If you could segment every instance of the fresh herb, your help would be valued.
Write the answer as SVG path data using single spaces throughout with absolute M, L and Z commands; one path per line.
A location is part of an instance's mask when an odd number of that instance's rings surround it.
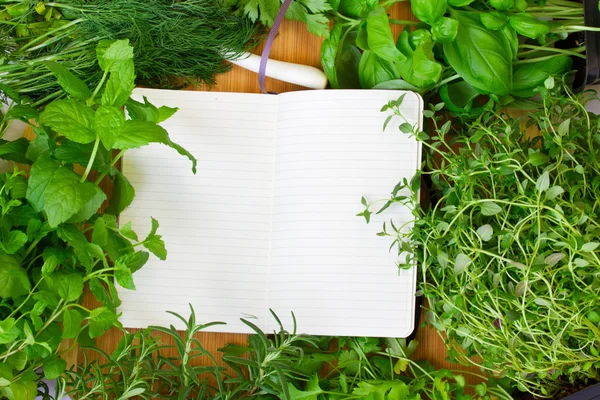
M 232 400 L 243 398 L 305 400 L 330 399 L 418 399 L 424 397 L 435 399 L 471 399 L 510 398 L 499 380 L 494 380 L 469 388 L 477 394 L 473 397 L 465 393 L 468 387 L 465 378 L 448 370 L 436 370 L 426 363 L 409 360 L 417 345 L 414 340 L 407 345 L 404 339 L 338 338 L 334 343 L 333 338 L 308 336 L 287 331 L 282 327 L 272 335 L 267 335 L 248 320 L 241 320 L 256 333 L 249 337 L 247 346 L 229 345 L 220 350 L 229 370 L 219 366 L 216 356 L 207 351 L 194 334 L 213 324 L 202 325 L 197 323 L 193 309 L 188 320 L 172 312 L 185 326 L 185 334 L 181 335 L 175 328 L 153 327 L 137 333 L 126 332 L 115 350 L 110 355 L 94 347 L 85 348 L 85 362 L 68 371 L 65 379 L 61 378 L 56 393 L 46 393 L 59 399 L 66 394 L 76 398 L 128 398 L 135 395 L 141 398 L 213 399 Z M 175 344 L 165 347 L 152 333 L 151 329 L 157 329 Z M 209 360 L 207 366 L 192 366 L 199 357 Z M 166 351 L 177 355 L 169 357 L 162 355 Z M 98 357 L 88 357 L 88 353 L 98 353 Z M 328 373 L 318 375 L 325 367 Z
M 29 174 L 17 169 L 0 177 L 0 395 L 11 400 L 32 400 L 37 394 L 40 368 L 46 378 L 53 379 L 63 374 L 67 363 L 60 357 L 59 345 L 62 339 L 75 339 L 80 343 L 88 343 L 112 327 L 120 324 L 115 310 L 120 303 L 114 282 L 127 289 L 136 289 L 131 275 L 146 263 L 150 252 L 163 260 L 166 256 L 165 244 L 157 233 L 158 222 L 152 218 L 152 229 L 146 238 L 139 239 L 129 223 L 118 227 L 116 215 L 131 203 L 135 194 L 132 185 L 114 166 L 128 149 L 141 147 L 153 142 L 166 144 L 190 158 L 195 169 L 195 159 L 181 147 L 171 141 L 167 133 L 158 123 L 174 113 L 176 109 L 139 103 L 129 98 L 134 86 L 133 49 L 126 40 L 101 41 L 97 49 L 97 58 L 103 72 L 99 85 L 92 89 L 61 65 L 50 62 L 46 63 L 68 98 L 51 102 L 40 114 L 15 93 L 8 90 L 14 102 L 5 115 L 5 121 L 20 119 L 30 124 L 37 135 L 32 142 L 22 139 L 0 142 L 0 157 L 31 165 Z M 98 214 L 107 197 L 99 185 L 106 176 L 114 182 L 115 194 L 108 204 L 108 213 Z M 78 304 L 86 284 L 102 306 L 90 309 Z M 130 120 L 126 118 L 123 106 L 129 111 Z M 87 180 L 94 172 L 95 182 Z
M 420 132 L 408 124 L 399 125 L 401 131 L 415 136 L 425 148 L 425 165 L 412 182 L 403 181 L 395 189 L 386 205 L 397 202 L 410 206 L 415 219 L 414 228 L 409 232 L 385 225 L 381 235 L 392 237 L 399 252 L 408 254 L 405 267 L 417 264 L 421 275 L 419 290 L 428 301 L 427 322 L 443 333 L 451 358 L 469 364 L 477 364 L 492 375 L 509 377 L 520 390 L 546 397 L 555 396 L 571 385 L 587 384 L 600 380 L 600 226 L 598 222 L 600 183 L 600 116 L 585 111 L 585 98 L 573 94 L 565 84 L 549 77 L 538 90 L 544 107 L 529 114 L 527 118 L 513 116 L 500 111 L 488 110 L 468 125 L 451 130 L 451 122 L 442 123 L 434 112 L 442 108 L 442 104 L 425 111 L 433 127 L 431 134 Z M 419 203 L 421 176 L 429 183 L 430 207 L 422 207 Z M 383 110 L 391 110 L 397 118 L 402 118 L 398 104 L 389 104 Z M 378 212 L 386 208 L 367 203 L 367 212 Z
M 87 1 L 67 0 L 48 3 L 22 0 L 3 3 L 0 9 L 0 29 L 7 44 L 0 65 L 3 84 L 10 86 L 20 94 L 32 97 L 38 104 L 43 105 L 62 93 L 45 62 L 49 60 L 59 62 L 90 86 L 97 86 L 104 72 L 96 64 L 96 46 L 100 40 L 129 39 L 134 49 L 134 58 L 137 74 L 137 83 L 152 87 L 179 88 L 187 84 L 213 83 L 215 74 L 226 71 L 230 68 L 223 58 L 234 58 L 254 45 L 252 39 L 258 29 L 247 19 L 234 17 L 226 5 L 219 1 L 188 0 L 175 2 L 163 0 L 130 1 L 92 0 Z
M 535 105 L 519 99 L 529 99 L 546 78 L 570 72 L 573 57 L 585 57 L 585 45 L 581 42 L 576 48 L 566 49 L 561 47 L 569 34 L 598 28 L 585 26 L 583 19 L 583 6 L 579 2 L 552 0 L 538 4 L 525 1 L 496 1 L 476 0 L 457 1 L 435 0 L 411 0 L 411 10 L 420 21 L 393 20 L 388 17 L 387 13 L 394 1 L 341 0 L 331 2 L 333 10 L 330 14 L 334 22 L 330 37 L 322 44 L 321 61 L 332 88 L 403 89 L 427 93 L 439 92 L 448 110 L 463 116 L 476 115 L 484 111 L 474 107 L 478 95 L 489 95 L 497 104 L 531 108 Z M 404 29 L 396 40 L 392 34 L 391 25 L 404 25 Z

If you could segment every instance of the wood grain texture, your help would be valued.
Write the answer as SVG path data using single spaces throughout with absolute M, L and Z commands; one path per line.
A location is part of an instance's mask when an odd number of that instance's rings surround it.
M 285 21 L 275 42 L 271 55 L 272 59 L 304 64 L 320 68 L 320 48 L 322 40 L 309 33 L 304 24 Z M 188 88 L 188 90 L 207 90 L 233 92 L 259 93 L 260 91 L 256 74 L 235 66 L 228 73 L 218 76 L 216 85 L 209 87 L 201 86 Z M 443 342 L 435 331 L 429 328 L 419 328 L 416 339 L 420 344 L 417 352 L 413 358 L 428 360 L 438 367 L 445 367 L 457 370 L 462 370 L 466 368 L 445 362 L 446 354 Z M 247 336 L 238 334 L 223 334 L 203 333 L 198 336 L 206 349 L 216 354 L 218 349 L 228 343 L 245 344 Z M 97 340 L 98 347 L 110 353 L 116 346 L 121 337 L 120 331 L 113 329 Z M 298 86 L 278 81 L 266 79 L 267 90 L 279 93 L 304 89 Z M 413 19 L 408 3 L 396 5 L 392 10 L 392 18 L 401 19 Z M 71 351 L 64 355 L 68 357 L 69 366 L 81 360 L 81 353 L 77 351 Z M 84 306 L 89 307 L 98 306 L 90 292 L 86 292 L 84 296 Z M 163 334 L 156 332 L 166 345 L 174 344 Z M 399 34 L 401 27 L 396 25 L 394 33 Z M 467 379 L 472 384 L 478 381 L 472 377 Z M 258 47 L 254 53 L 260 54 L 262 48 Z M 470 368 L 475 373 L 476 369 Z

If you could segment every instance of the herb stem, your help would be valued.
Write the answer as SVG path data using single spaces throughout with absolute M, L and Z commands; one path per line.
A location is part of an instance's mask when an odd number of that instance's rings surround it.
M 93 149 L 89 160 L 85 171 L 80 180 L 80 183 L 83 183 L 87 178 L 90 172 L 96 157 L 96 156 L 100 142 L 100 136 L 96 134 L 96 138 L 95 140 Z

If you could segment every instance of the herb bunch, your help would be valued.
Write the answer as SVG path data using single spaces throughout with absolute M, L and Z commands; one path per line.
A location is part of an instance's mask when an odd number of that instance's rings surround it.
M 159 123 L 177 111 L 173 108 L 155 106 L 130 99 L 134 84 L 133 49 L 126 40 L 101 41 L 97 48 L 97 59 L 103 73 L 98 87 L 91 88 L 60 64 L 49 62 L 45 64 L 53 73 L 67 98 L 53 101 L 40 113 L 24 98 L 8 88 L 2 88 L 13 101 L 2 122 L 19 119 L 32 125 L 37 137 L 30 142 L 25 139 L 0 142 L 0 157 L 31 166 L 28 174 L 18 169 L 0 176 L 0 397 L 28 400 L 35 398 L 40 378 L 38 371 L 42 367 L 45 378 L 54 379 L 62 375 L 67 364 L 60 356 L 59 346 L 62 339 L 75 339 L 81 343 L 88 343 L 112 327 L 119 325 L 116 309 L 120 303 L 114 282 L 127 289 L 135 289 L 132 274 L 146 263 L 150 252 L 163 260 L 167 254 L 161 236 L 157 234 L 158 222 L 153 219 L 151 232 L 140 240 L 129 223 L 118 227 L 116 215 L 132 202 L 135 192 L 129 180 L 114 167 L 128 149 L 141 147 L 151 143 L 162 143 L 189 157 L 195 170 L 195 159 L 181 147 L 172 141 Z M 86 284 L 102 306 L 90 310 L 78 303 Z M 107 197 L 99 185 L 106 176 L 114 183 L 114 193 L 103 215 L 98 214 Z M 123 106 L 127 109 L 130 119 L 126 118 Z M 93 172 L 97 178 L 90 182 Z
M 560 0 L 537 1 L 513 0 L 410 0 L 411 10 L 419 21 L 394 19 L 387 16 L 395 0 L 376 1 L 362 0 L 331 0 L 333 25 L 330 36 L 322 45 L 321 62 L 332 88 L 401 89 L 441 95 L 447 109 L 463 116 L 482 112 L 477 106 L 476 98 L 482 95 L 491 96 L 496 103 L 524 108 L 537 106 L 524 100 L 534 96 L 534 90 L 549 76 L 559 75 L 569 72 L 573 64 L 572 58 L 585 58 L 585 43 L 576 43 L 571 49 L 565 40 L 572 33 L 600 29 L 584 25 L 583 5 L 579 2 Z M 405 27 L 396 39 L 392 29 L 394 25 Z
M 10 86 L 20 94 L 32 97 L 38 104 L 43 105 L 62 93 L 44 61 L 57 61 L 90 86 L 97 86 L 104 72 L 97 66 L 95 49 L 100 40 L 128 39 L 134 48 L 134 57 L 137 73 L 137 83 L 150 87 L 171 88 L 181 88 L 187 84 L 214 83 L 214 75 L 230 69 L 224 58 L 235 58 L 254 45 L 253 38 L 258 32 L 256 27 L 250 20 L 233 16 L 227 6 L 221 1 L 188 0 L 175 2 L 163 0 L 132 0 L 122 1 L 100 0 L 68 0 L 52 2 L 32 2 L 27 0 L 5 1 L 0 7 L 0 40 L 8 49 L 4 52 L 0 65 L 3 83 Z
M 381 234 L 392 237 L 399 252 L 408 252 L 406 267 L 416 263 L 420 269 L 419 289 L 428 301 L 427 322 L 443 333 L 451 358 L 467 364 L 476 364 L 491 374 L 510 378 L 520 390 L 547 397 L 557 395 L 566 387 L 598 381 L 600 377 L 600 227 L 598 220 L 600 173 L 600 116 L 586 112 L 583 95 L 574 95 L 563 82 L 555 86 L 554 78 L 548 78 L 538 90 L 543 100 L 543 108 L 523 118 L 490 109 L 468 125 L 452 130 L 450 121 L 443 124 L 435 114 L 444 104 L 433 106 L 425 112 L 433 127 L 431 134 L 417 131 L 404 121 L 399 129 L 417 138 L 427 150 L 425 164 L 413 181 L 400 182 L 386 204 L 401 202 L 411 207 L 416 222 L 410 233 L 385 225 Z M 432 200 L 429 207 L 420 207 L 419 192 L 421 177 L 430 182 L 429 194 Z M 393 111 L 393 119 L 402 121 L 398 101 L 383 108 Z M 366 212 L 375 212 L 377 206 L 368 203 Z M 539 135 L 528 134 L 526 128 L 539 130 Z
M 494 380 L 474 386 L 475 396 L 467 395 L 465 378 L 448 370 L 436 370 L 425 363 L 412 361 L 408 358 L 418 345 L 414 340 L 407 345 L 403 339 L 337 338 L 337 343 L 332 342 L 333 338 L 308 336 L 296 333 L 296 327 L 290 332 L 281 327 L 278 332 L 268 336 L 249 320 L 241 320 L 256 333 L 249 337 L 247 346 L 229 345 L 221 350 L 227 369 L 218 364 L 216 355 L 209 353 L 194 335 L 212 324 L 197 324 L 193 308 L 188 319 L 174 313 L 185 325 L 185 333 L 182 337 L 175 328 L 155 327 L 136 333 L 125 333 L 112 355 L 90 346 L 86 351 L 98 355 L 92 362 L 87 356 L 84 363 L 69 370 L 55 393 L 47 393 L 57 397 L 66 394 L 80 398 L 128 398 L 134 395 L 144 399 L 155 398 L 217 399 L 230 400 L 246 398 L 300 400 L 335 399 L 416 399 L 426 396 L 433 399 L 489 399 L 493 396 L 500 399 L 510 398 L 500 381 Z M 158 329 L 174 340 L 174 349 L 164 346 L 151 335 L 151 329 Z M 192 360 L 203 356 L 209 362 L 207 366 L 194 366 Z M 174 357 L 163 356 L 164 352 L 170 350 L 175 353 Z M 318 374 L 324 367 L 329 371 L 325 374 Z

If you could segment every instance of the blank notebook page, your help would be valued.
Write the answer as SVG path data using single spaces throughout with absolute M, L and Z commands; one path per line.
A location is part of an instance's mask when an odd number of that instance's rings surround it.
M 400 337 L 408 336 L 413 331 L 415 276 L 415 269 L 399 271 L 395 266 L 397 255 L 388 251 L 392 238 L 377 236 L 383 222 L 393 216 L 398 226 L 412 219 L 410 211 L 398 206 L 379 216 L 373 215 L 370 225 L 355 215 L 362 211 L 361 195 L 371 201 L 388 198 L 392 189 L 403 177 L 412 178 L 420 164 L 420 147 L 416 141 L 398 130 L 400 119 L 395 117 L 384 133 L 382 127 L 388 114 L 379 111 L 389 100 L 398 98 L 400 93 L 395 91 L 306 91 L 280 95 L 276 150 L 269 304 L 289 330 L 292 326 L 291 311 L 296 315 L 299 331 L 318 335 Z M 411 124 L 421 125 L 422 101 L 418 95 L 408 92 L 402 105 L 403 114 Z M 274 321 L 270 318 L 270 329 L 276 329 Z
M 189 317 L 188 303 L 194 305 L 198 322 L 225 321 L 228 325 L 213 327 L 211 331 L 248 332 L 248 328 L 239 321 L 240 317 L 256 317 L 255 323 L 264 327 L 267 309 L 267 296 L 270 232 L 273 193 L 272 188 L 274 143 L 277 118 L 277 96 L 224 93 L 175 91 L 136 89 L 133 96 L 140 102 L 145 95 L 156 106 L 166 105 L 180 108 L 175 116 L 161 124 L 169 133 L 171 138 L 195 155 L 198 160 L 197 175 L 192 174 L 190 161 L 168 147 L 156 144 L 137 150 L 128 151 L 123 160 L 123 171 L 136 190 L 135 201 L 120 216 L 121 225 L 130 220 L 141 238 L 150 231 L 150 215 L 160 222 L 158 233 L 162 235 L 169 254 L 165 263 L 153 257 L 134 277 L 136 291 L 120 290 L 122 321 L 125 327 L 141 327 L 173 324 L 180 329 L 184 328 L 167 310 Z

